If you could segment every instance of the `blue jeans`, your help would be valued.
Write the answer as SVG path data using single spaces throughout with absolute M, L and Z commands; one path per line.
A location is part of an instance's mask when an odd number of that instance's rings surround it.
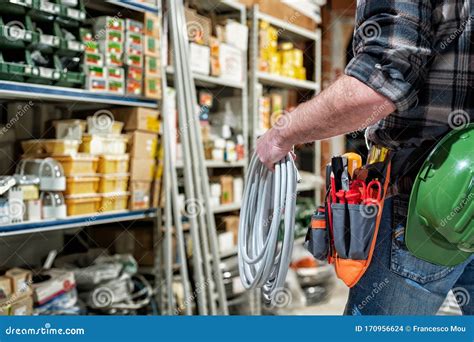
M 407 198 L 404 202 L 400 197 L 386 199 L 376 246 L 371 264 L 359 282 L 351 289 L 345 311 L 347 315 L 435 315 L 452 288 L 460 304 L 461 309 L 465 315 L 474 315 L 474 255 L 464 263 L 454 267 L 447 267 L 435 265 L 416 258 L 407 250 L 404 241 L 404 230 L 406 219 Z

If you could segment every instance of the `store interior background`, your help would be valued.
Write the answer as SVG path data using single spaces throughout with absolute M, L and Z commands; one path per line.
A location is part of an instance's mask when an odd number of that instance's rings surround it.
M 318 179 L 324 178 L 324 167 L 332 155 L 345 151 L 367 154 L 362 131 L 318 143 L 297 147 L 297 164 L 307 182 L 300 188 L 297 228 L 300 234 L 296 239 L 293 263 L 289 274 L 287 298 L 281 306 L 267 306 L 254 295 L 244 290 L 239 282 L 236 247 L 236 228 L 238 224 L 239 206 L 245 169 L 256 137 L 262 133 L 262 127 L 254 127 L 263 100 L 280 101 L 277 111 L 289 111 L 298 104 L 314 96 L 316 82 L 323 90 L 342 74 L 352 55 L 351 46 L 356 2 L 348 0 L 319 0 L 320 8 L 318 23 L 281 1 L 241 0 L 245 14 L 244 23 L 250 23 L 248 17 L 256 4 L 262 13 L 310 32 L 320 32 L 320 51 L 310 39 L 295 39 L 294 47 L 302 50 L 308 85 L 288 84 L 258 75 L 256 61 L 250 58 L 251 48 L 244 50 L 244 80 L 214 80 L 212 75 L 196 76 L 195 81 L 201 106 L 208 106 L 210 121 L 225 123 L 232 127 L 231 137 L 245 146 L 244 158 L 237 157 L 229 166 L 218 162 L 208 168 L 209 177 L 219 190 L 230 186 L 234 201 L 223 199 L 220 192 L 216 197 L 214 214 L 219 235 L 221 265 L 230 314 L 342 315 L 349 290 L 335 276 L 332 266 L 317 262 L 303 249 L 304 232 L 311 214 L 323 196 L 318 190 Z M 154 228 L 161 217 L 147 217 L 143 219 L 118 222 L 107 222 L 97 226 L 86 222 L 82 226 L 50 231 L 38 231 L 17 235 L 0 233 L 0 270 L 5 271 L 19 267 L 33 272 L 33 283 L 40 280 L 45 262 L 52 251 L 58 252 L 54 269 L 66 264 L 87 264 L 86 258 L 108 255 L 132 255 L 137 264 L 137 273 L 156 289 L 165 286 L 155 281 L 162 242 Z M 0 127 L 5 127 L 15 117 L 14 126 L 0 135 L 0 175 L 13 175 L 23 152 L 20 141 L 40 139 L 54 139 L 55 133 L 52 124 L 53 120 L 84 119 L 104 109 L 118 115 L 114 110 L 124 107 L 91 101 L 36 99 L 32 94 L 30 105 L 28 98 L 6 98 L 1 100 Z M 153 299 L 138 309 L 104 308 L 91 307 L 87 301 L 92 289 L 81 290 L 79 286 L 75 297 L 82 299 L 82 304 L 59 304 L 42 312 L 52 314 L 159 314 L 159 300 Z M 227 20 L 217 11 L 213 11 L 216 0 L 186 1 L 188 7 L 197 17 L 189 19 L 188 24 L 207 18 L 205 23 L 212 23 L 211 31 L 215 33 L 215 24 Z M 113 15 L 118 9 L 128 18 L 143 21 L 144 13 L 129 8 L 85 0 L 88 13 L 93 16 Z M 148 184 L 149 207 L 165 207 L 160 193 L 161 175 L 137 176 L 136 181 Z M 159 39 L 168 64 L 161 67 L 167 78 L 167 86 L 173 87 L 174 73 L 171 64 L 172 48 L 165 31 Z M 29 298 L 18 311 L 33 315 L 38 304 L 34 293 L 28 293 Z M 459 314 L 451 296 L 439 312 L 443 314 Z M 148 89 L 145 97 L 158 100 L 164 96 L 173 96 L 167 89 L 161 89 L 159 95 Z M 178 265 L 173 265 L 176 278 L 174 289 L 178 301 L 186 301 L 180 294 Z M 278 43 L 291 42 L 286 38 L 294 35 L 281 29 Z M 18 300 L 10 295 L 0 299 L 11 311 L 12 301 Z M 222 128 L 208 128 L 211 138 L 216 135 L 222 139 Z M 158 169 L 162 163 L 163 155 L 158 152 L 152 157 Z M 230 18 L 239 21 L 241 12 L 230 11 Z M 181 156 L 177 146 L 176 152 L 172 157 L 179 166 Z M 175 143 L 179 146 L 179 128 L 175 127 Z M 236 122 L 226 123 L 229 111 Z M 183 187 L 182 172 L 178 170 L 180 186 Z M 130 156 L 139 160 L 148 160 L 146 156 Z M 14 116 L 20 109 L 25 112 L 20 116 Z M 156 143 L 160 147 L 162 131 Z M 8 18 L 8 14 L 0 10 L 3 17 Z M 248 26 L 250 43 L 252 29 Z M 211 147 L 210 160 L 214 156 Z M 149 171 L 137 170 L 143 174 Z

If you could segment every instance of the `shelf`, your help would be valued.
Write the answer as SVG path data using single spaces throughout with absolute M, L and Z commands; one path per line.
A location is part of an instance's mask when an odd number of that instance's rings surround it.
M 316 82 L 296 79 L 288 77 L 270 74 L 265 72 L 257 72 L 257 76 L 258 82 L 262 84 L 267 86 L 283 88 L 292 89 L 297 88 L 299 89 L 312 90 L 319 93 L 319 86 Z
M 156 216 L 156 209 L 151 209 L 145 210 L 124 211 L 82 216 L 74 216 L 56 220 L 45 220 L 34 222 L 27 222 L 11 224 L 3 226 L 0 226 L 0 237 L 24 234 L 66 229 L 75 228 L 84 228 L 101 224 L 121 222 L 137 220 Z
M 221 77 L 216 77 L 197 73 L 193 73 L 194 80 L 196 85 L 200 86 L 211 87 L 218 87 L 216 86 L 228 87 L 238 89 L 244 89 L 244 83 L 231 80 Z M 174 77 L 174 68 L 170 66 L 167 66 L 166 69 L 167 74 Z
M 80 102 L 118 105 L 133 106 L 139 106 L 153 108 L 157 108 L 158 104 L 156 99 L 152 99 L 127 95 L 118 95 L 103 93 L 97 93 L 82 89 L 69 88 L 52 86 L 17 82 L 5 81 L 0 81 L 0 97 L 2 100 L 9 99 L 18 99 L 41 100 L 59 102 Z
M 320 37 L 317 31 L 312 31 L 301 27 L 297 25 L 293 24 L 291 18 L 285 21 L 280 19 L 258 11 L 257 14 L 257 19 L 263 20 L 276 27 L 281 30 L 278 30 L 280 37 L 287 38 L 291 40 L 301 40 L 301 38 L 315 41 L 321 38 Z M 293 18 L 293 22 L 297 20 L 297 18 Z
M 212 210 L 214 214 L 222 213 L 239 210 L 241 206 L 241 203 L 232 203 L 230 204 L 226 204 L 220 205 L 216 207 L 213 207 Z
M 157 14 L 158 10 L 158 8 L 153 6 L 142 3 L 139 3 L 135 1 L 125 0 L 109 0 L 105 1 L 107 2 L 114 5 L 126 8 L 136 11 L 141 12 L 150 12 L 156 14 Z
M 224 258 L 226 258 L 237 255 L 238 251 L 238 247 L 236 246 L 234 246 L 234 247 L 228 250 L 220 252 L 220 255 L 221 259 Z
M 241 168 L 246 166 L 246 161 L 244 160 L 233 162 L 218 161 L 210 160 L 206 160 L 204 165 L 208 168 Z M 176 162 L 175 167 L 178 168 L 183 168 L 183 164 L 182 160 Z

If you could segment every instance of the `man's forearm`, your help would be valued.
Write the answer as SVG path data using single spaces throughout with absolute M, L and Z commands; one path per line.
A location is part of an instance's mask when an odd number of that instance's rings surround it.
M 318 96 L 298 106 L 290 115 L 286 127 L 279 129 L 277 134 L 281 140 L 281 144 L 288 144 L 292 145 L 325 139 L 350 132 L 363 129 L 385 117 L 394 111 L 395 107 L 391 101 L 355 78 L 345 75 L 340 78 Z

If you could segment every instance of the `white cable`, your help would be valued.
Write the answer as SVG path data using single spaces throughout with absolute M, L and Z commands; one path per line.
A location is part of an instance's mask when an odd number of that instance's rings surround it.
M 283 290 L 291 258 L 294 241 L 296 194 L 296 187 L 299 176 L 292 157 L 290 154 L 276 164 L 273 172 L 260 162 L 259 158 L 254 154 L 251 160 L 247 175 L 240 217 L 238 239 L 238 256 L 240 277 L 245 289 L 262 288 L 263 295 L 266 301 L 272 302 L 279 291 Z M 283 234 L 283 239 L 280 244 L 277 238 Z

